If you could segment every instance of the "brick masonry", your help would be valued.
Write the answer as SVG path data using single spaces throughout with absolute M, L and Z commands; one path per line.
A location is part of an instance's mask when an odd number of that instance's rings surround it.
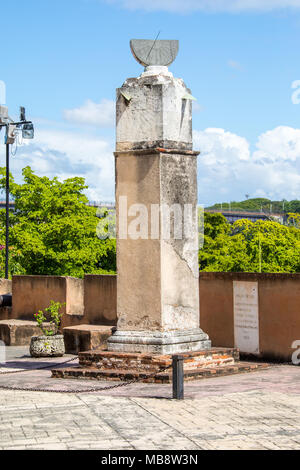
M 172 355 L 162 355 L 131 353 L 118 353 L 106 351 L 87 351 L 79 354 L 79 365 L 85 367 L 96 367 L 102 369 L 119 369 L 121 365 L 125 369 L 150 372 L 158 372 L 172 364 Z M 235 360 L 239 360 L 239 353 L 237 349 L 232 349 L 216 348 L 192 353 L 181 354 L 184 360 L 186 370 L 191 369 L 234 364 Z
M 79 367 L 75 368 L 57 369 L 52 370 L 52 377 L 57 378 L 80 378 L 113 381 L 128 381 L 137 380 L 146 383 L 170 383 L 172 380 L 172 356 L 168 355 L 155 355 L 132 353 L 116 353 L 104 351 L 88 352 L 79 353 Z M 210 350 L 191 353 L 182 355 L 184 359 L 184 373 L 185 381 L 195 380 L 204 377 L 233 374 L 241 372 L 247 372 L 267 367 L 265 364 L 239 363 L 239 351 L 236 349 L 215 348 Z
M 119 382 L 129 382 L 134 381 L 144 383 L 168 384 L 172 383 L 172 372 L 161 372 L 156 374 L 152 374 L 148 372 L 143 372 L 120 370 L 100 370 L 94 367 L 83 368 L 77 367 L 75 368 L 57 369 L 52 371 L 52 377 L 58 379 L 82 379 Z M 259 363 L 254 363 L 242 362 L 234 365 L 211 368 L 200 368 L 196 370 L 184 371 L 184 381 L 188 382 L 201 379 L 232 375 L 237 374 L 257 371 L 269 368 L 269 364 Z

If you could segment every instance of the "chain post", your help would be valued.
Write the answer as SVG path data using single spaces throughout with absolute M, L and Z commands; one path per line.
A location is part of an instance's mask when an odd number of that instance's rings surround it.
M 173 399 L 182 400 L 184 399 L 184 357 L 179 355 L 175 355 L 172 357 L 173 375 Z

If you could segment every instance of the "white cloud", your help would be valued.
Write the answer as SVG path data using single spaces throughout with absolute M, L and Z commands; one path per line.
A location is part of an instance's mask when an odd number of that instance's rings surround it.
M 108 3 L 116 3 L 128 9 L 136 9 L 150 11 L 159 11 L 182 12 L 194 11 L 221 12 L 262 11 L 270 11 L 275 9 L 294 8 L 300 8 L 300 4 L 299 0 L 184 0 L 186 1 L 178 0 L 107 0 Z
M 199 159 L 199 202 L 206 204 L 217 202 L 244 199 L 246 192 L 252 197 L 268 197 L 272 199 L 300 199 L 300 130 L 285 126 L 281 126 L 264 133 L 258 137 L 255 150 L 251 153 L 249 144 L 246 139 L 223 129 L 209 129 L 194 132 L 194 138 L 195 148 L 201 151 Z
M 100 103 L 96 103 L 91 100 L 86 100 L 84 104 L 80 107 L 63 111 L 64 118 L 68 121 L 75 123 L 91 125 L 103 127 L 111 127 L 114 125 L 115 113 L 115 104 L 112 100 L 102 99 Z
M 244 199 L 246 193 L 253 197 L 268 197 L 274 199 L 300 199 L 300 129 L 281 126 L 261 134 L 257 139 L 253 152 L 246 138 L 222 129 L 209 128 L 202 131 L 194 131 L 194 148 L 201 151 L 198 162 L 199 202 L 207 205 L 216 202 Z M 38 175 L 51 177 L 58 176 L 60 180 L 74 176 L 83 176 L 90 188 L 87 193 L 90 200 L 114 201 L 114 164 L 112 139 L 105 139 L 73 130 L 42 129 L 37 126 L 35 141 L 26 141 L 15 156 L 11 158 L 11 170 L 18 181 L 20 181 L 21 170 L 29 164 Z M 0 160 L 5 162 L 4 145 L 0 145 Z
M 253 156 L 256 161 L 267 163 L 285 162 L 297 163 L 300 159 L 300 129 L 296 129 L 284 126 L 281 126 L 271 131 L 268 131 L 260 136 L 257 143 L 257 150 Z
M 92 135 L 79 134 L 74 131 L 44 130 L 37 129 L 34 141 L 24 141 L 23 145 L 19 147 L 16 156 L 11 158 L 11 171 L 19 182 L 21 178 L 21 172 L 24 167 L 29 165 L 38 175 L 52 178 L 56 176 L 61 180 L 71 177 L 78 176 L 84 177 L 89 187 L 87 194 L 90 200 L 114 200 L 114 168 L 113 147 L 111 142 Z M 0 147 L 0 157 L 3 161 L 4 157 L 3 144 Z

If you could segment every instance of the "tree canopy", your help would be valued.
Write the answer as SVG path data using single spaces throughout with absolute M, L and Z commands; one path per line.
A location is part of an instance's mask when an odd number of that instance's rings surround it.
M 61 182 L 56 178 L 41 177 L 34 174 L 29 166 L 23 169 L 23 183 L 19 184 L 10 176 L 11 195 L 15 203 L 15 210 L 10 212 L 10 274 L 50 275 L 65 275 L 81 277 L 85 274 L 104 274 L 116 272 L 116 246 L 115 239 L 106 237 L 107 232 L 112 233 L 116 215 L 106 210 L 99 211 L 88 205 L 88 200 L 84 193 L 87 188 L 84 178 L 76 177 L 67 179 Z M 246 219 L 230 224 L 221 213 L 204 213 L 204 246 L 199 252 L 199 271 L 266 272 L 300 272 L 300 213 L 290 212 L 287 227 L 272 221 L 259 221 L 254 223 Z M 0 276 L 4 275 L 5 253 L 5 210 L 0 210 Z M 5 189 L 5 168 L 0 168 L 0 188 Z
M 276 222 L 270 221 L 258 221 L 254 223 L 246 219 L 238 221 L 231 225 L 226 220 L 222 214 L 215 214 L 205 213 L 204 231 L 205 233 L 203 249 L 199 251 L 199 266 L 201 271 L 262 272 L 270 272 L 274 273 L 285 272 L 291 273 L 296 272 L 300 272 L 300 229 L 293 225 L 284 226 Z M 295 220 L 299 220 L 295 214 L 291 214 L 291 219 Z
M 10 176 L 10 192 L 15 202 L 15 210 L 10 213 L 10 244 L 11 248 L 10 265 L 11 274 L 52 275 L 67 275 L 81 277 L 86 273 L 107 273 L 114 272 L 116 268 L 115 245 L 115 240 L 99 240 L 95 231 L 100 220 L 96 214 L 96 208 L 87 205 L 88 200 L 84 193 L 86 187 L 84 178 L 76 177 L 67 179 L 61 182 L 56 178 L 40 177 L 34 174 L 30 167 L 25 167 L 23 171 L 24 183 L 18 184 Z M 2 222 L 0 229 L 0 242 L 3 248 L 5 244 L 5 213 L 3 209 L 0 215 Z M 0 188 L 5 189 L 5 168 L 0 168 Z M 3 249 L 1 255 L 3 259 L 1 268 L 3 272 L 4 256 Z
M 214 206 L 207 207 L 207 209 L 215 209 L 220 210 L 221 208 L 224 210 L 235 210 L 255 212 L 261 212 L 270 213 L 271 210 L 274 213 L 287 213 L 291 212 L 296 213 L 300 213 L 300 201 L 298 200 L 286 201 L 288 200 L 275 201 L 265 198 L 251 198 L 246 200 L 238 202 L 234 201 L 227 203 L 225 202 L 221 204 L 219 203 L 212 205 Z

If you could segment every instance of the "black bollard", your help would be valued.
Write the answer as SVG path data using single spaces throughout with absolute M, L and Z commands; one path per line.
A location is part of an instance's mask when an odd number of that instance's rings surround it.
M 173 359 L 173 399 L 182 400 L 184 399 L 184 360 L 183 356 L 178 355 L 174 355 L 172 359 Z

